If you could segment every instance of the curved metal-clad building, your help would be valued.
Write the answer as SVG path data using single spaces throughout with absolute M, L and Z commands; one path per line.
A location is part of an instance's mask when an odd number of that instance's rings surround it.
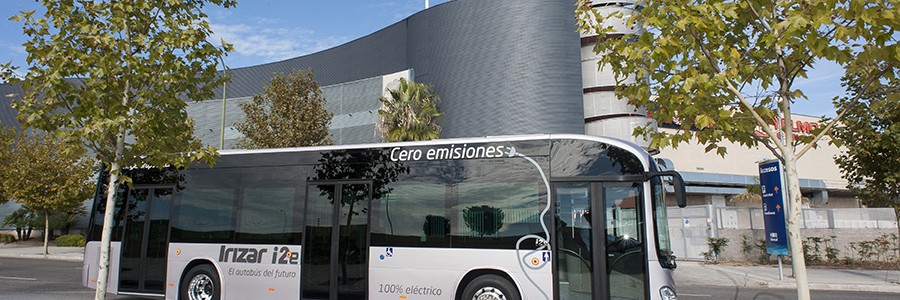
M 380 97 L 402 77 L 431 85 L 442 100 L 439 106 L 445 113 L 442 138 L 523 134 L 564 133 L 601 135 L 635 141 L 631 136 L 632 128 L 646 124 L 648 119 L 612 93 L 615 83 L 610 72 L 597 71 L 597 56 L 591 50 L 597 36 L 579 36 L 574 21 L 575 2 L 570 0 L 455 0 L 421 11 L 399 22 L 366 36 L 336 47 L 312 54 L 282 61 L 230 70 L 231 81 L 227 84 L 225 114 L 220 94 L 204 102 L 189 103 L 188 113 L 195 121 L 195 134 L 205 144 L 219 146 L 221 136 L 225 137 L 223 148 L 231 148 L 241 135 L 231 125 L 244 118 L 239 104 L 250 100 L 254 94 L 260 93 L 275 73 L 287 73 L 310 68 L 322 88 L 329 111 L 335 114 L 330 130 L 336 144 L 380 142 L 375 130 Z M 632 11 L 629 1 L 594 0 L 594 6 L 603 11 Z M 0 113 L 2 124 L 16 125 L 15 112 L 5 104 Z M 2 84 L 4 94 L 15 94 L 18 88 Z
M 285 73 L 300 69 L 310 69 L 321 86 L 335 116 L 332 128 L 335 135 L 342 135 L 338 129 L 358 127 L 353 137 L 336 137 L 336 142 L 343 144 L 374 141 L 374 118 L 384 86 L 368 82 L 385 75 L 411 70 L 407 76 L 418 82 L 430 84 L 441 98 L 440 108 L 445 112 L 442 138 L 516 134 L 547 133 L 584 133 L 580 45 L 573 18 L 574 1 L 520 0 L 483 1 L 479 0 L 457 0 L 438 5 L 369 35 L 339 46 L 313 54 L 273 63 L 231 70 L 232 79 L 226 94 L 231 98 L 246 98 L 260 92 L 275 72 Z M 218 141 L 203 136 L 218 137 L 221 102 L 207 101 L 208 109 L 194 108 L 190 115 L 198 116 L 198 133 L 204 141 Z M 233 121 L 240 109 L 229 107 L 229 124 Z M 360 118 L 358 113 L 373 114 L 364 120 L 347 121 Z M 348 104 L 358 108 L 347 110 Z

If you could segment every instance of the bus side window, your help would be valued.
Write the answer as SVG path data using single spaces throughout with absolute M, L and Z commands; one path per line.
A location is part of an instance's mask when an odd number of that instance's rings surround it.
M 241 175 L 240 186 L 241 193 L 237 213 L 237 224 L 235 241 L 239 243 L 284 244 L 301 244 L 301 233 L 303 227 L 300 223 L 303 215 L 303 204 L 305 200 L 305 179 L 307 169 L 301 166 L 276 166 L 274 167 L 260 167 L 244 168 Z
M 235 219 L 236 192 L 239 187 L 240 169 L 197 169 L 186 172 L 186 189 L 180 192 L 176 200 L 174 216 L 172 221 L 171 238 L 172 242 L 191 242 L 224 243 L 233 242 Z

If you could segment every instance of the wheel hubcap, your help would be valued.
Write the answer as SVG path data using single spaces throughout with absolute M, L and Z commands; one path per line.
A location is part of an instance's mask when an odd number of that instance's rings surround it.
M 209 300 L 213 299 L 215 288 L 211 278 L 203 273 L 198 275 L 194 276 L 190 282 L 188 289 L 188 295 L 191 300 Z
M 503 292 L 499 289 L 492 287 L 483 287 L 477 291 L 474 295 L 472 299 L 475 300 L 505 300 L 506 298 Z

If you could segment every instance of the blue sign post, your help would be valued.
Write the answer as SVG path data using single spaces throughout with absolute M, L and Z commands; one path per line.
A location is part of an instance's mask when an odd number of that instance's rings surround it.
M 760 183 L 766 236 L 767 253 L 771 255 L 777 255 L 784 256 L 788 255 L 788 244 L 785 223 L 785 210 L 784 201 L 786 192 L 782 172 L 783 168 L 779 160 L 771 160 L 759 164 Z

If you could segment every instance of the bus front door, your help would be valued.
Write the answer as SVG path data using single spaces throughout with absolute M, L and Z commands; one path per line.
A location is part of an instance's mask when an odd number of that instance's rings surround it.
M 557 299 L 566 300 L 611 299 L 625 299 L 642 300 L 648 298 L 646 287 L 646 255 L 643 230 L 643 208 L 640 182 L 561 182 L 554 185 L 556 213 L 555 219 L 556 227 L 556 261 Z
M 126 206 L 125 225 L 122 243 L 119 276 L 119 291 L 128 293 L 157 294 L 161 295 L 164 293 L 166 274 L 166 260 L 170 212 L 172 203 L 173 191 L 172 187 L 154 187 L 152 188 L 136 188 L 130 191 L 127 197 Z
M 369 204 L 371 197 L 371 185 L 367 183 L 330 183 L 308 185 L 304 242 L 302 247 L 303 255 L 301 273 L 301 286 L 303 299 L 317 299 L 344 300 L 365 299 L 368 286 L 368 240 Z

